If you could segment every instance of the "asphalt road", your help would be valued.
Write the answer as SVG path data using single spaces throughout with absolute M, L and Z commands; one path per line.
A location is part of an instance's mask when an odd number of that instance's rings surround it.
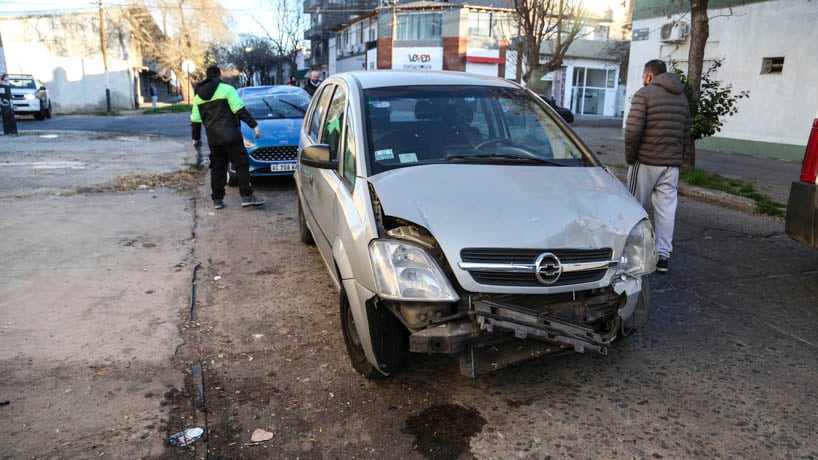
M 18 130 L 73 131 L 115 132 L 126 133 L 153 134 L 188 140 L 191 134 L 190 129 L 189 113 L 181 113 L 144 115 L 140 111 L 129 115 L 105 116 L 55 116 L 49 120 L 37 121 L 27 117 L 17 117 Z
M 211 436 L 207 449 L 224 458 L 725 458 L 818 458 L 818 389 L 818 252 L 787 239 L 781 222 L 681 198 L 670 274 L 652 276 L 653 315 L 645 329 L 613 346 L 608 355 L 572 354 L 529 361 L 474 380 L 462 378 L 453 363 L 445 357 L 416 355 L 408 371 L 381 382 L 368 382 L 353 372 L 346 356 L 337 319 L 337 296 L 313 247 L 298 244 L 295 219 L 296 193 L 290 180 L 256 181 L 256 192 L 268 198 L 268 206 L 251 213 L 236 206 L 236 191 L 230 191 L 231 206 L 219 213 L 203 208 L 197 212 L 195 253 L 204 260 L 200 275 L 207 282 L 190 342 L 198 348 L 183 348 L 195 362 L 203 362 L 209 386 L 207 401 Z M 27 124 L 21 129 L 86 129 L 149 132 L 141 123 L 186 137 L 184 115 L 120 117 L 65 118 Z M 201 413 L 173 401 L 169 429 L 204 422 Z M 247 443 L 254 428 L 263 428 L 275 433 L 274 442 L 263 445 Z M 18 246 L 5 248 L 25 254 L 24 244 L 40 244 L 20 236 Z M 3 365 L 24 367 L 25 356 L 13 357 Z M 21 372 L 8 386 L 32 384 Z M 201 444 L 185 456 L 201 458 L 205 446 Z M 41 222 L 41 227 L 64 225 L 59 220 Z M 145 425 L 152 415 L 145 411 L 138 420 Z M 204 187 L 197 198 L 207 204 Z M 122 218 L 142 219 L 140 212 Z M 60 454 L 60 448 L 39 453 Z

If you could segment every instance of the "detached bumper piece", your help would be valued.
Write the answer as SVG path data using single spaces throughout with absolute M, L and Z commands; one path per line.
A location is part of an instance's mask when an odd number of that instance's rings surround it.
M 496 370 L 516 362 L 565 351 L 583 352 L 587 350 L 607 354 L 607 347 L 617 338 L 618 322 L 617 310 L 623 300 L 618 296 L 607 292 L 573 301 L 550 303 L 546 306 L 533 306 L 539 304 L 537 296 L 502 296 L 474 299 L 468 321 L 454 322 L 427 328 L 414 333 L 410 337 L 410 351 L 421 353 L 438 353 L 459 355 L 461 374 L 471 377 Z
M 788 235 L 795 240 L 818 249 L 818 184 L 814 184 L 803 182 L 792 182 L 788 202 L 785 226 L 785 230 Z

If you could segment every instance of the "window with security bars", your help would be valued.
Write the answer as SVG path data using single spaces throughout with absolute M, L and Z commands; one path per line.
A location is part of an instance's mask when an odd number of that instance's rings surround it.
M 784 61 L 784 57 L 771 57 L 767 58 L 763 58 L 762 65 L 761 74 L 779 74 L 783 72 Z

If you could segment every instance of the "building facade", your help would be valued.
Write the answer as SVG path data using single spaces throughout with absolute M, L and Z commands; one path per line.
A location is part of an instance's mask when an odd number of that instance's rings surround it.
M 107 110 L 106 87 L 106 74 L 100 42 L 100 25 L 98 12 L 83 13 L 56 13 L 0 16 L 0 28 L 3 32 L 4 48 L 7 67 L 10 74 L 30 74 L 42 81 L 50 93 L 54 113 L 61 114 L 99 112 Z M 118 8 L 106 9 L 107 77 L 112 110 L 127 110 L 137 108 L 140 101 L 147 97 L 149 84 L 145 76 L 150 71 L 144 64 L 140 49 L 132 39 L 126 22 L 122 19 L 126 10 Z
M 818 108 L 818 88 L 814 83 L 818 78 L 816 27 L 818 23 L 818 2 L 807 0 L 744 0 L 740 2 L 725 0 L 710 0 L 709 38 L 706 43 L 704 69 L 717 60 L 723 63 L 714 78 L 731 85 L 734 92 L 749 90 L 749 99 L 739 100 L 737 114 L 726 119 L 721 132 L 696 143 L 701 148 L 794 160 L 802 159 L 811 123 Z M 668 10 L 668 2 L 657 0 L 637 0 L 633 15 L 633 32 L 628 81 L 639 82 L 645 62 L 651 59 L 675 61 L 678 67 L 686 71 L 690 41 L 690 16 L 688 11 Z M 626 93 L 628 102 L 639 85 L 631 85 Z
M 419 1 L 390 7 L 383 7 L 334 29 L 330 42 L 330 57 L 329 74 L 352 70 L 398 69 L 463 71 L 494 76 L 506 77 L 506 51 L 513 24 L 511 9 L 438 2 Z

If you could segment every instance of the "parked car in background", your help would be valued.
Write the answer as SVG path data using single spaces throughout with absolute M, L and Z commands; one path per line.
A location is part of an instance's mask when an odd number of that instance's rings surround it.
M 606 352 L 614 341 L 645 325 L 651 308 L 647 275 L 655 271 L 656 255 L 653 230 L 647 214 L 616 177 L 542 100 L 513 82 L 456 72 L 379 71 L 342 73 L 329 77 L 314 94 L 300 133 L 299 158 L 295 178 L 299 198 L 298 218 L 301 241 L 316 245 L 340 294 L 340 322 L 350 360 L 357 371 L 369 378 L 395 373 L 405 365 L 408 352 L 445 354 L 459 357 L 461 373 L 470 376 L 492 371 L 516 361 L 564 350 Z
M 244 143 L 249 155 L 251 177 L 285 175 L 291 175 L 295 169 L 300 130 L 304 115 L 310 100 L 309 94 L 301 88 L 290 86 L 277 86 L 268 88 L 267 92 L 243 97 L 245 107 L 258 123 L 262 133 L 260 138 L 255 138 L 252 129 L 242 122 L 241 126 Z M 228 184 L 237 185 L 238 179 L 232 168 L 228 173 Z
M 538 95 L 552 108 L 568 123 L 573 123 L 574 119 L 574 114 L 567 108 L 562 107 L 557 105 L 555 101 L 552 97 L 542 94 Z
M 794 239 L 810 246 L 818 248 L 818 112 L 813 120 L 803 161 L 799 180 L 792 183 L 788 201 L 785 228 L 786 233 Z
M 8 75 L 11 91 L 14 111 L 16 115 L 33 115 L 36 120 L 43 120 L 52 116 L 52 109 L 50 97 L 46 88 L 41 82 L 30 75 Z

